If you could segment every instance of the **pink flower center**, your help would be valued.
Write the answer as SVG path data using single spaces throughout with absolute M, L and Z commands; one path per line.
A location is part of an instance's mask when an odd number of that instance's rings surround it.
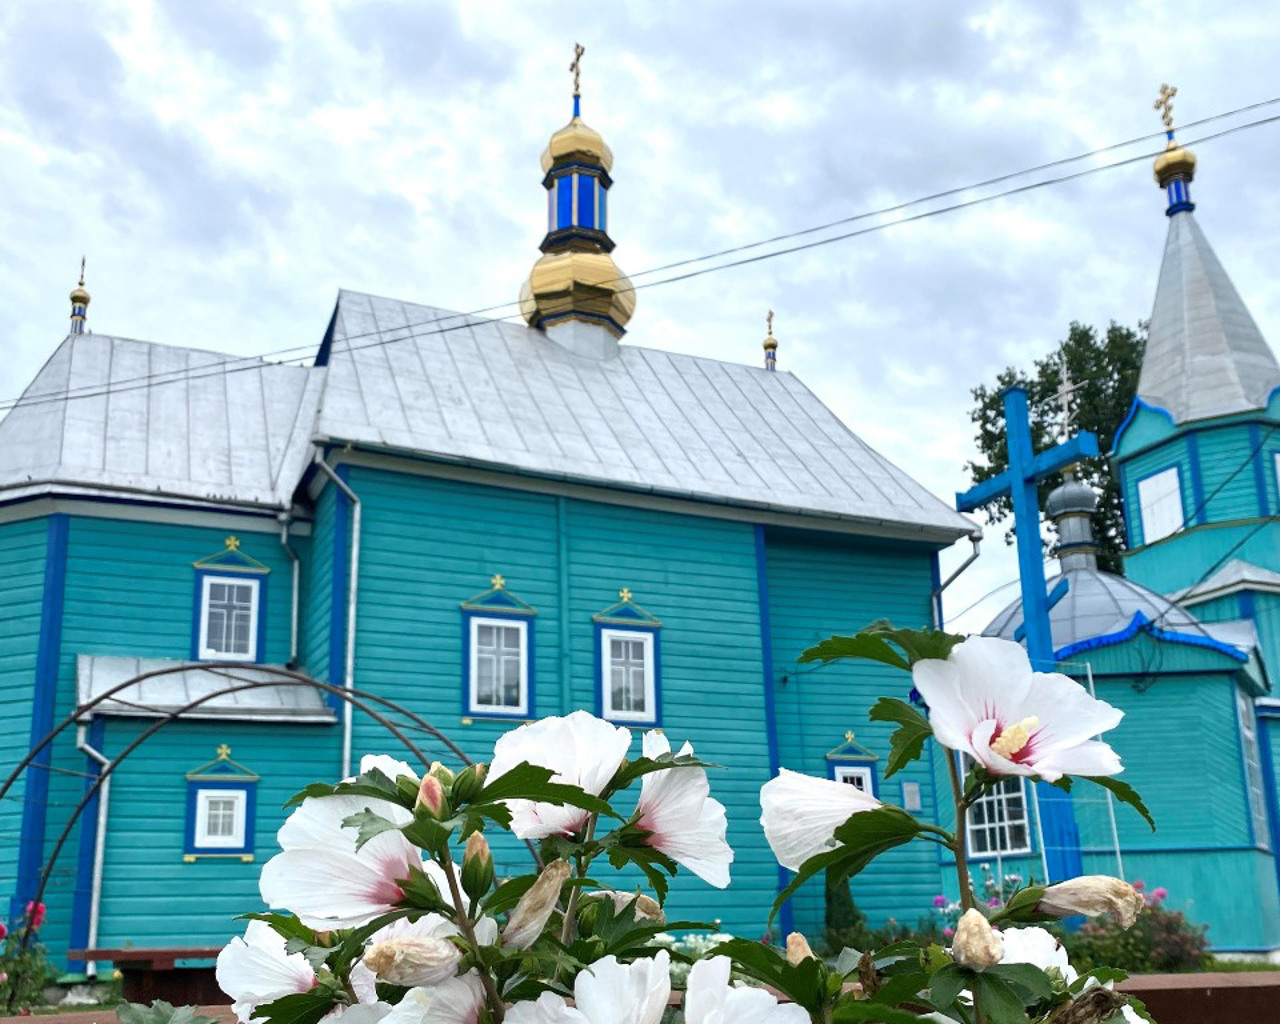
M 1037 729 L 1040 723 L 1036 716 L 1030 716 L 1015 724 L 998 728 L 993 737 L 990 745 L 992 752 L 1014 763 L 1022 763 L 1030 759 L 1033 752 L 1032 747 L 1033 731 Z

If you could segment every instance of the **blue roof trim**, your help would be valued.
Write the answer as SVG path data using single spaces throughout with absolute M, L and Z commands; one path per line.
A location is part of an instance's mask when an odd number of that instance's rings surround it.
M 1242 663 L 1247 662 L 1249 656 L 1234 646 L 1209 637 L 1163 630 L 1155 626 L 1152 620 L 1139 609 L 1125 628 L 1114 633 L 1102 635 L 1067 645 L 1055 652 L 1055 657 L 1061 661 L 1080 653 L 1126 642 L 1145 630 L 1156 639 L 1168 642 L 1200 647 L 1215 651 Z
M 1140 408 L 1164 415 L 1173 427 L 1177 428 L 1178 424 L 1171 413 L 1163 408 L 1148 403 L 1136 395 L 1125 418 L 1114 436 L 1111 452 L 1108 454 L 1114 455 L 1118 451 L 1123 435 L 1137 414 Z

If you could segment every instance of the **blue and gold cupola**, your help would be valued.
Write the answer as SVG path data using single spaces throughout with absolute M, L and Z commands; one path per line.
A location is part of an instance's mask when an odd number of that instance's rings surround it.
M 1182 148 L 1176 141 L 1172 121 L 1173 99 L 1178 89 L 1162 83 L 1160 94 L 1154 105 L 1155 109 L 1161 110 L 1167 138 L 1167 147 L 1154 162 L 1154 176 L 1158 184 L 1166 190 L 1168 200 L 1167 215 L 1171 217 L 1180 212 L 1193 211 L 1195 207 L 1190 197 L 1190 184 L 1194 178 L 1197 157 L 1188 150 Z
M 85 287 L 85 258 L 82 256 L 81 270 L 78 284 L 69 295 L 71 306 L 70 334 L 79 335 L 84 333 L 87 319 L 87 307 L 90 301 L 90 295 Z
M 616 345 L 636 307 L 633 287 L 609 255 L 615 244 L 607 232 L 607 199 L 614 156 L 600 135 L 581 120 L 580 62 L 584 49 L 578 44 L 570 69 L 574 75 L 573 116 L 567 125 L 555 132 L 542 156 L 543 184 L 548 193 L 548 231 L 540 246 L 542 252 L 520 294 L 520 308 L 527 322 L 579 354 L 606 357 L 616 353 Z

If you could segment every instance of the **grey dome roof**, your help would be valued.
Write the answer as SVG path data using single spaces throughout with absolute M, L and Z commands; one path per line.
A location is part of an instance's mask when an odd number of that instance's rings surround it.
M 1062 515 L 1073 513 L 1091 514 L 1096 510 L 1098 503 L 1097 493 L 1091 485 L 1076 479 L 1068 479 L 1052 490 L 1046 501 L 1045 512 L 1047 518 L 1054 519 Z
M 1092 569 L 1075 569 L 1054 577 L 1046 583 L 1050 593 L 1064 577 L 1070 585 L 1067 594 L 1049 611 L 1053 647 L 1058 658 L 1066 658 L 1085 650 L 1122 642 L 1150 623 L 1164 638 L 1214 648 L 1242 660 L 1247 656 L 1235 646 L 1219 638 L 1189 612 L 1165 597 L 1117 575 Z M 984 635 L 1013 640 L 1022 622 L 1022 602 L 1020 597 L 1001 611 L 983 631 Z

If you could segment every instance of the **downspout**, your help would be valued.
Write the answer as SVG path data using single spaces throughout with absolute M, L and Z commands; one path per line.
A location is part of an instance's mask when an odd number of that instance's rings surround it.
M 349 694 L 354 688 L 354 667 L 359 558 L 361 530 L 361 502 L 355 493 L 324 459 L 322 452 L 318 450 L 314 461 L 318 469 L 331 479 L 352 504 L 353 509 L 348 590 L 347 622 L 343 687 Z M 351 775 L 353 739 L 353 716 L 350 702 L 344 700 L 344 712 L 342 750 L 342 774 L 345 779 Z
M 299 634 L 300 561 L 289 541 L 289 526 L 292 518 L 289 510 L 283 510 L 278 515 L 281 526 L 280 541 L 292 564 L 292 596 L 290 628 L 290 652 L 287 668 L 296 669 L 298 658 Z
M 934 628 L 939 630 L 943 629 L 943 621 L 941 598 L 942 594 L 980 555 L 981 533 L 976 533 L 969 536 L 972 546 L 972 552 L 966 559 L 946 580 L 941 582 L 931 594 L 931 606 Z
M 94 848 L 90 902 L 90 912 L 86 948 L 93 949 L 97 947 L 100 905 L 105 854 L 105 843 L 109 813 L 111 775 L 107 775 L 102 781 L 98 793 L 97 823 Z M 86 725 L 77 723 L 77 748 L 103 768 L 111 764 L 110 759 L 88 743 Z M 85 968 L 87 977 L 97 977 L 96 961 L 88 961 Z

